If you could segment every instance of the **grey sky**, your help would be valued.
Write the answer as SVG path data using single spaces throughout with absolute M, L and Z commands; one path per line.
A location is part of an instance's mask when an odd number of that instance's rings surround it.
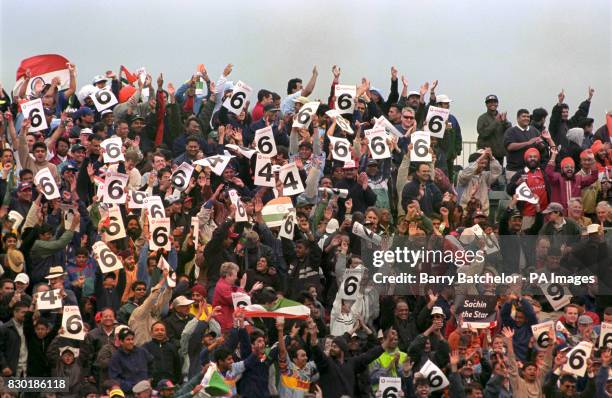
M 506 110 L 513 121 L 517 109 L 542 106 L 551 109 L 561 88 L 565 88 L 571 111 L 586 97 L 589 84 L 596 88 L 591 110 L 597 126 L 602 125 L 605 111 L 612 107 L 612 3 L 608 0 L 525 0 L 498 2 L 480 0 L 378 1 L 271 1 L 184 1 L 140 0 L 135 1 L 1 0 L 0 5 L 0 80 L 6 88 L 13 88 L 16 69 L 21 59 L 37 54 L 54 53 L 62 54 L 78 66 L 79 86 L 89 83 L 93 76 L 123 64 L 132 70 L 144 66 L 156 76 L 161 70 L 167 82 L 181 83 L 194 72 L 197 64 L 204 63 L 213 79 L 217 78 L 226 62 L 234 63 L 233 81 L 242 80 L 257 90 L 261 88 L 273 89 L 283 96 L 288 78 L 299 77 L 307 81 L 313 65 L 318 65 L 320 74 L 313 98 L 327 99 L 331 77 L 331 65 L 338 64 L 342 69 L 341 83 L 355 84 L 365 75 L 387 95 L 389 91 L 390 66 L 394 65 L 409 79 L 409 89 L 416 89 L 425 80 L 440 79 L 438 93 L 448 95 L 454 100 L 451 109 L 461 124 L 465 139 L 476 139 L 476 117 L 484 111 L 483 98 L 493 92 L 500 97 L 500 110 Z

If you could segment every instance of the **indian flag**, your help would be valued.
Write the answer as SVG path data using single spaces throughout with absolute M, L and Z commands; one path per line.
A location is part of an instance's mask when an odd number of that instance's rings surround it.
M 310 308 L 295 301 L 284 298 L 281 298 L 272 305 L 268 306 L 256 305 L 249 305 L 244 307 L 239 311 L 243 311 L 246 317 L 272 318 L 281 317 L 292 319 L 307 319 L 310 315 Z
M 16 84 L 13 90 L 13 94 L 17 95 L 21 86 L 25 83 L 26 75 L 26 71 L 29 71 L 31 77 L 26 88 L 26 95 L 30 95 L 32 92 L 39 93 L 47 83 L 49 85 L 54 77 L 60 78 L 60 90 L 68 89 L 70 81 L 70 74 L 67 65 L 70 62 L 65 57 L 55 54 L 44 54 L 38 55 L 22 60 L 18 68 L 16 75 Z
M 293 208 L 293 203 L 289 197 L 280 197 L 270 201 L 263 207 L 262 212 L 262 216 L 264 221 L 268 227 L 274 227 L 281 226 L 285 214 L 289 212 L 289 210 Z

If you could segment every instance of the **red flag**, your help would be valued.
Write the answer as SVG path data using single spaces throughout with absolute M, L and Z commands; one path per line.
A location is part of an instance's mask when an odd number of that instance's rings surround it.
M 17 94 L 26 77 L 26 70 L 29 69 L 31 77 L 28 86 L 26 90 L 26 94 L 40 91 L 44 85 L 50 83 L 54 77 L 59 77 L 61 84 L 60 89 L 67 89 L 70 81 L 70 74 L 67 66 L 68 60 L 61 55 L 53 54 L 44 54 L 35 56 L 22 60 L 17 70 L 16 77 L 17 81 L 13 93 Z
M 138 78 L 136 75 L 128 71 L 128 70 L 125 66 L 121 65 L 121 72 L 125 77 L 125 79 L 120 79 L 123 81 L 128 83 L 126 84 L 131 84 L 135 82 Z

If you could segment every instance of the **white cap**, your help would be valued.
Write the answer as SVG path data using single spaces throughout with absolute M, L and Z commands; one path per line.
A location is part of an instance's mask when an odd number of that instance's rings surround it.
M 103 110 L 100 114 L 102 116 L 107 115 L 105 114 L 113 113 L 113 110 L 109 109 L 107 109 Z
M 79 356 L 79 348 L 77 348 L 69 346 L 64 346 L 60 348 L 59 351 L 60 356 L 67 351 L 68 351 L 72 352 L 75 358 Z
M 107 80 L 107 78 L 105 76 L 101 75 L 97 75 L 93 78 L 92 83 L 94 85 L 100 82 L 106 82 Z
M 355 161 L 354 160 L 350 160 L 346 162 L 344 162 L 343 168 L 346 169 L 357 168 L 357 165 Z
M 436 102 L 439 103 L 450 103 L 453 101 L 446 95 L 442 94 L 436 96 Z
M 187 299 L 186 297 L 181 295 L 181 296 L 176 297 L 173 301 L 172 304 L 173 307 L 181 306 L 190 305 L 195 302 L 194 301 L 194 300 Z
M 441 307 L 437 306 L 433 306 L 435 307 L 432 307 L 431 313 L 432 317 L 434 315 L 440 315 L 445 316 L 443 311 Z
M 414 91 L 409 91 L 407 97 L 414 96 L 419 96 L 420 98 L 420 92 L 416 91 L 412 90 Z
M 82 128 L 79 133 L 80 134 L 85 134 L 89 135 L 94 133 L 93 132 L 92 129 L 88 128 Z
M 336 232 L 339 228 L 339 223 L 337 219 L 333 218 L 329 220 L 326 226 L 326 233 L 331 234 Z
M 17 274 L 14 280 L 14 282 L 20 282 L 27 285 L 30 283 L 30 280 L 27 274 L 23 273 L 18 273 L 20 274 Z
M 114 334 L 117 338 L 119 336 L 119 332 L 124 329 L 128 329 L 130 328 L 126 325 L 120 324 L 121 325 L 117 325 L 114 329 Z

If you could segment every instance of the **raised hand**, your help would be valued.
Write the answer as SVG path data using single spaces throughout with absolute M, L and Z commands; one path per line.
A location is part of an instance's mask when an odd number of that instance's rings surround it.
M 394 67 L 396 66 L 392 66 L 391 68 L 391 72 L 392 80 L 395 81 L 397 80 L 398 76 L 398 70 Z
M 162 89 L 163 85 L 163 73 L 160 73 L 157 79 L 157 84 L 159 89 Z
M 458 350 L 455 350 L 451 352 L 449 356 L 450 365 L 453 366 L 457 366 L 457 363 L 458 365 L 460 359 L 460 355 Z
M 408 82 L 404 75 L 401 76 L 402 83 L 404 87 L 408 87 Z
M 421 85 L 419 91 L 421 98 L 422 99 L 429 89 L 429 82 L 425 82 L 425 83 Z
M 559 104 L 563 103 L 565 98 L 565 93 L 563 88 L 559 94 L 558 93 L 558 98 Z
M 593 96 L 595 90 L 593 90 L 595 89 L 589 86 L 588 91 L 588 100 L 591 100 Z
M 512 339 L 514 335 L 514 331 L 513 329 L 508 327 L 504 327 L 502 330 L 502 333 L 505 338 L 509 340 L 511 340 Z
M 227 64 L 223 71 L 223 77 L 226 77 L 230 75 L 232 71 L 233 65 L 231 64 Z
M 341 72 L 341 67 L 340 69 L 337 65 L 333 65 L 332 70 L 332 72 L 334 76 L 334 80 L 339 80 L 339 79 Z

